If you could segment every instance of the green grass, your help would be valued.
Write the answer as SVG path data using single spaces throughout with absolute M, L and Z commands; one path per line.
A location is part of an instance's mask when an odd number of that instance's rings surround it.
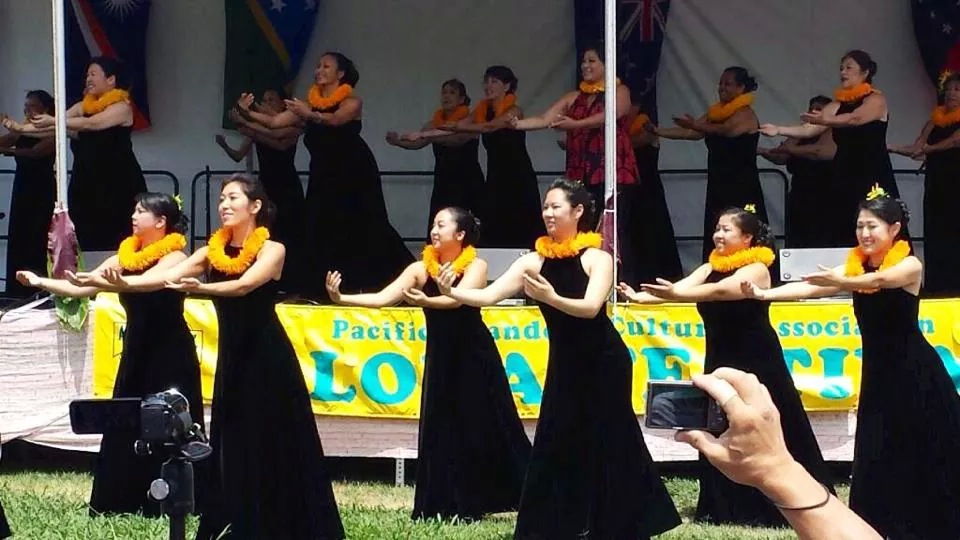
M 59 540 L 96 540 L 167 539 L 167 521 L 133 516 L 89 518 L 86 505 L 91 479 L 87 474 L 72 472 L 15 472 L 0 475 L 0 495 L 8 518 L 18 539 Z M 429 539 L 472 540 L 511 538 L 515 515 L 510 513 L 491 516 L 479 522 L 466 524 L 434 521 L 413 522 L 409 518 L 413 496 L 413 488 L 376 483 L 354 483 L 336 482 L 335 490 L 348 538 L 387 540 Z M 699 525 L 690 523 L 695 508 L 698 488 L 695 479 L 667 478 L 667 487 L 684 519 L 683 525 L 659 537 L 663 539 L 736 540 L 796 538 L 794 534 L 788 530 Z M 192 517 L 188 524 L 188 538 L 192 538 L 197 522 Z M 846 500 L 847 488 L 841 488 L 841 495 Z

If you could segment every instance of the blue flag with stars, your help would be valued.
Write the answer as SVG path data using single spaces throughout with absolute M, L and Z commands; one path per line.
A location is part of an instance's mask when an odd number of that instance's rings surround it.
M 956 71 L 960 70 L 960 48 L 958 48 L 958 32 L 960 32 L 960 0 L 911 0 L 913 22 L 916 40 L 928 75 L 936 87 L 941 73 L 945 69 Z

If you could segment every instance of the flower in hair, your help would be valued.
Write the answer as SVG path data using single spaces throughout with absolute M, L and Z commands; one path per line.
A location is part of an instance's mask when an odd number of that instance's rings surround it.
M 172 197 L 173 199 L 177 205 L 179 210 L 182 211 L 183 209 L 183 202 L 182 197 L 178 194 L 176 194 Z
M 888 196 L 888 194 L 879 184 L 875 184 L 872 188 L 868 193 L 866 197 L 866 201 L 871 201 L 875 199 Z
M 944 89 L 946 81 L 955 73 L 949 69 L 945 69 L 940 75 L 938 81 L 938 90 L 942 93 Z
M 745 204 L 743 208 L 743 210 L 747 212 L 752 214 L 756 214 L 756 209 L 755 205 L 751 203 L 752 204 Z

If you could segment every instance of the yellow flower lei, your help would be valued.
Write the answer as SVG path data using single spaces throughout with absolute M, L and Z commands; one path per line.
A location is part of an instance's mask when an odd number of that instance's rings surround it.
M 353 91 L 353 86 L 346 84 L 340 84 L 330 97 L 324 97 L 319 86 L 315 84 L 309 89 L 308 96 L 308 102 L 312 108 L 322 110 L 329 109 L 339 104 L 347 98 L 351 96 Z
M 558 243 L 548 236 L 544 236 L 537 239 L 535 243 L 535 248 L 538 254 L 548 259 L 567 258 L 576 256 L 583 250 L 587 248 L 600 248 L 602 244 L 602 236 L 594 232 L 580 232 L 574 237 Z
M 579 85 L 579 91 L 583 93 L 590 94 L 595 94 L 600 93 L 605 91 L 605 80 L 601 79 L 601 80 L 591 83 L 585 81 L 581 81 Z M 618 77 L 616 80 L 616 85 L 618 86 L 622 83 Z
M 842 87 L 838 88 L 834 91 L 834 96 L 837 101 L 844 103 L 855 102 L 865 97 L 875 91 L 870 84 L 865 82 L 848 89 Z
M 244 273 L 253 263 L 265 243 L 270 237 L 270 233 L 266 227 L 257 227 L 244 241 L 240 251 L 236 257 L 230 257 L 224 252 L 233 235 L 229 229 L 221 228 L 212 235 L 208 242 L 208 260 L 215 269 L 226 274 L 235 275 Z
M 938 127 L 944 127 L 959 123 L 960 123 L 960 108 L 948 112 L 945 106 L 938 106 L 933 111 L 931 115 L 931 119 L 934 125 Z
M 724 273 L 733 271 L 750 264 L 758 262 L 762 263 L 768 267 L 772 265 L 776 257 L 774 253 L 770 248 L 763 246 L 758 246 L 740 250 L 730 255 L 721 255 L 714 249 L 709 256 L 708 262 L 715 271 Z
M 440 272 L 441 265 L 439 259 L 439 253 L 431 244 L 424 247 L 422 254 L 422 260 L 428 274 L 431 278 L 436 279 Z M 462 249 L 460 254 L 452 261 L 451 266 L 454 272 L 459 276 L 463 275 L 467 267 L 476 259 L 477 255 L 476 249 L 472 246 L 467 246 Z
M 160 240 L 141 248 L 141 239 L 136 236 L 130 236 L 122 241 L 118 249 L 118 255 L 120 266 L 126 271 L 139 272 L 152 266 L 163 257 L 170 253 L 182 250 L 186 245 L 186 238 L 180 233 L 171 233 L 166 235 Z
M 754 92 L 741 94 L 727 103 L 717 102 L 710 106 L 707 112 L 707 118 L 712 122 L 723 122 L 741 109 L 752 105 L 754 98 Z
M 98 97 L 94 97 L 92 94 L 87 94 L 83 97 L 82 104 L 82 110 L 85 115 L 93 115 L 102 112 L 108 107 L 119 102 L 130 103 L 130 97 L 127 91 L 120 89 L 113 89 L 105 93 Z
M 632 135 L 640 132 L 644 130 L 645 125 L 651 121 L 648 115 L 644 113 L 638 113 L 628 129 L 629 134 Z
M 449 116 L 446 116 L 442 108 L 436 110 L 432 118 L 432 122 L 431 123 L 434 128 L 450 122 L 457 122 L 469 116 L 469 107 L 465 105 L 460 105 L 451 112 Z
M 881 264 L 877 271 L 882 271 L 892 267 L 899 263 L 910 255 L 910 247 L 908 242 L 904 240 L 898 240 L 885 255 Z M 858 246 L 850 250 L 846 262 L 844 275 L 850 277 L 854 277 L 866 274 L 864 266 L 868 259 L 867 255 L 863 253 L 862 249 Z M 877 293 L 879 289 L 860 289 L 856 292 L 867 294 Z

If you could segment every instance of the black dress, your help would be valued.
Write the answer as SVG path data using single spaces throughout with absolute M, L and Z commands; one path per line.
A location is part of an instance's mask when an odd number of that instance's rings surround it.
M 294 540 L 343 539 L 344 534 L 330 480 L 324 466 L 324 457 L 305 382 L 292 345 L 275 311 L 277 284 L 270 281 L 242 297 L 213 297 L 218 319 L 218 356 L 212 408 L 210 441 L 215 453 L 210 457 L 212 470 L 211 501 L 201 518 L 197 540 L 214 540 L 228 524 L 233 534 L 223 537 L 247 540 L 272 538 Z M 236 279 L 211 269 L 211 282 Z M 227 254 L 235 257 L 240 250 L 228 245 Z
M 779 340 L 769 320 L 769 302 L 746 299 L 734 301 L 701 302 L 696 305 L 704 324 L 706 348 L 704 371 L 708 373 L 719 367 L 729 367 L 753 373 L 766 386 L 781 416 L 781 424 L 788 450 L 793 456 L 812 476 L 825 485 L 832 486 L 832 481 L 798 392 L 787 368 Z M 695 519 L 715 523 L 776 526 L 785 526 L 786 522 L 774 505 L 757 489 L 735 483 L 728 479 L 701 456 L 699 497 Z M 713 271 L 706 282 L 714 283 L 732 274 Z
M 874 184 L 879 184 L 882 188 L 895 197 L 900 197 L 886 143 L 887 121 L 875 120 L 859 126 L 843 127 L 833 127 L 832 134 L 837 147 L 834 160 L 835 169 L 834 173 L 839 185 L 838 205 L 836 206 L 837 220 L 847 223 L 844 245 L 853 245 L 857 243 L 855 234 L 858 202 L 864 199 Z M 836 115 L 854 112 L 864 101 L 860 101 L 841 103 Z
M 131 216 L 136 195 L 146 191 L 144 176 L 133 150 L 131 138 L 132 127 L 116 126 L 99 131 L 81 131 L 71 143 L 74 158 L 72 175 L 68 189 L 68 203 L 70 216 L 75 226 L 80 248 L 84 251 L 104 251 L 113 250 L 131 233 Z
M 956 209 L 955 202 L 960 194 L 960 148 L 952 148 L 948 150 L 927 154 L 923 204 L 924 220 L 924 239 L 923 244 L 925 276 L 923 286 L 925 295 L 947 297 L 954 297 L 960 295 L 960 278 L 957 274 L 957 270 L 960 266 L 960 227 L 955 215 Z M 960 123 L 948 126 L 933 128 L 926 142 L 932 145 L 944 140 L 953 134 L 959 128 Z
M 484 221 L 480 245 L 498 248 L 523 248 L 532 249 L 537 238 L 545 234 L 541 213 L 541 198 L 536 175 L 526 147 L 524 130 L 502 129 L 481 135 L 487 154 L 487 173 Z
M 2 503 L 0 503 L 0 539 L 10 537 L 12 533 L 3 510 Z
M 705 202 L 703 248 L 703 261 L 707 259 L 714 247 L 712 238 L 720 212 L 730 207 L 742 207 L 747 204 L 754 204 L 759 218 L 768 223 L 767 214 L 756 161 L 756 151 L 760 133 L 747 133 L 734 137 L 728 137 L 720 135 L 706 135 L 704 139 L 708 150 L 707 183 Z
M 21 270 L 31 270 L 41 274 L 46 274 L 47 254 L 47 235 L 51 221 L 56 189 L 53 169 L 54 157 L 50 156 L 34 157 L 15 156 L 16 167 L 11 196 L 8 228 L 6 286 L 4 295 L 10 297 L 28 297 L 36 291 L 20 284 L 16 279 L 16 271 Z M 42 139 L 20 136 L 15 143 L 15 147 L 19 149 L 31 148 Z
M 652 283 L 658 277 L 673 281 L 684 277 L 672 222 L 659 169 L 659 148 L 651 145 L 633 147 L 639 172 L 639 185 L 634 206 L 638 221 L 633 224 L 634 234 L 642 237 L 634 243 L 642 248 L 637 257 L 635 275 L 638 283 Z
M 306 296 L 319 299 L 327 299 L 323 276 L 327 270 L 338 270 L 343 276 L 343 290 L 351 292 L 377 291 L 392 281 L 414 258 L 388 219 L 378 167 L 374 156 L 360 134 L 362 125 L 359 119 L 337 126 L 309 122 L 305 132 L 304 143 L 310 153 L 310 175 L 306 198 L 305 251 L 306 266 L 314 275 L 304 287 Z M 319 112 L 335 112 L 335 108 Z
M 591 319 L 573 317 L 545 304 L 539 304 L 549 332 L 549 355 L 547 372 L 532 456 L 522 493 L 516 528 L 517 539 L 629 539 L 646 538 L 678 526 L 681 520 L 646 447 L 632 404 L 632 364 L 628 350 L 604 310 Z M 561 296 L 583 298 L 589 280 L 581 264 L 582 251 L 578 256 L 562 259 L 546 259 L 540 272 Z
M 935 540 L 960 539 L 960 464 L 956 459 L 960 446 L 960 398 L 940 356 L 926 340 L 918 327 L 919 298 L 901 289 L 883 289 L 873 294 L 853 294 L 853 305 L 861 333 L 863 357 L 850 501 L 850 507 L 886 538 Z
M 832 161 L 808 159 L 794 156 L 787 163 L 787 170 L 791 175 L 786 214 L 786 246 L 794 248 L 816 248 L 841 247 L 849 245 L 847 241 L 853 220 L 836 207 L 842 195 L 838 188 Z M 808 145 L 817 143 L 817 137 L 798 141 L 798 145 Z
M 440 310 L 424 308 L 427 331 L 426 355 L 421 400 L 414 518 L 440 517 L 445 518 L 477 519 L 486 514 L 517 509 L 531 447 L 515 406 L 500 354 L 478 308 L 462 306 L 455 309 Z M 431 279 L 423 287 L 428 296 L 440 295 L 435 282 Z
M 114 385 L 113 397 L 141 397 L 175 388 L 188 399 L 192 420 L 203 427 L 204 419 L 199 362 L 195 342 L 183 315 L 184 294 L 168 289 L 144 293 L 120 293 L 119 298 L 126 314 L 122 353 Z M 159 505 L 146 497 L 150 482 L 159 477 L 164 456 L 140 457 L 134 454 L 133 448 L 140 432 L 104 433 L 94 471 L 94 478 L 90 502 L 90 513 L 141 513 L 152 516 L 160 515 Z M 199 461 L 195 466 L 196 511 L 202 512 L 206 487 L 207 464 Z
M 430 202 L 430 209 L 427 228 L 428 236 L 437 212 L 446 207 L 456 206 L 469 210 L 483 221 L 483 210 L 481 206 L 483 201 L 484 177 L 478 159 L 479 139 L 472 139 L 459 146 L 450 146 L 437 143 L 431 145 L 435 157 L 434 182 Z
M 259 163 L 259 179 L 263 185 L 268 197 L 276 206 L 276 218 L 270 229 L 272 239 L 284 244 L 286 251 L 283 273 L 280 285 L 285 292 L 298 293 L 301 288 L 302 280 L 307 278 L 303 265 L 303 227 L 306 210 L 303 189 L 295 164 L 296 144 L 285 150 L 278 150 L 257 142 L 255 146 Z

